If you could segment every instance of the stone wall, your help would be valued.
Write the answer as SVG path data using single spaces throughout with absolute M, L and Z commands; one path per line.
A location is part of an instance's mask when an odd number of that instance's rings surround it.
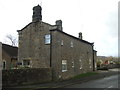
M 5 61 L 5 69 L 11 69 L 11 59 L 10 55 L 9 55 L 4 51 L 6 50 L 2 50 L 2 61 Z
M 119 68 L 120 66 L 120 64 L 109 64 L 107 67 L 108 69 Z
M 76 40 L 76 38 L 66 34 L 60 31 L 58 31 L 54 30 L 56 31 L 51 31 L 52 40 L 51 51 L 52 54 L 51 59 L 53 71 L 53 75 L 54 79 L 65 79 L 75 76 L 79 74 L 93 71 L 93 50 L 92 45 L 89 44 L 84 42 L 83 41 L 78 39 L 78 37 Z M 63 72 L 62 71 L 62 60 L 67 60 L 67 71 Z M 73 44 L 71 47 L 71 43 Z M 73 65 L 74 63 L 74 67 Z
M 3 87 L 8 86 L 18 85 L 31 84 L 39 83 L 48 82 L 52 80 L 52 76 L 51 69 L 49 68 L 35 68 L 37 69 L 33 68 L 31 69 L 22 69 L 8 70 L 3 70 L 2 73 L 2 81 Z
M 26 27 L 19 31 L 18 30 L 19 34 L 19 42 L 18 57 L 19 62 L 22 62 L 22 60 L 30 60 L 31 63 L 30 64 L 31 67 L 34 68 L 43 68 L 50 67 L 50 61 L 49 63 L 50 57 L 50 46 L 49 44 L 45 44 L 45 35 L 50 34 L 50 33 L 49 29 L 53 26 L 52 25 L 42 22 L 33 22 L 29 24 Z

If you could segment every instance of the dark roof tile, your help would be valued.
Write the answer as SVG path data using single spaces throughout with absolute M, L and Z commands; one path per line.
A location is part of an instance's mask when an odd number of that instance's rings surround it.
M 2 48 L 6 53 L 12 57 L 17 57 L 18 53 L 18 47 L 13 46 L 5 44 L 2 44 Z

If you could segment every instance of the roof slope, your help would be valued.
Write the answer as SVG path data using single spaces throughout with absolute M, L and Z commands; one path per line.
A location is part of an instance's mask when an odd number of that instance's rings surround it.
M 62 31 L 57 29 L 54 29 L 49 31 L 57 31 L 62 33 L 75 39 L 88 44 L 93 45 L 95 44 L 93 43 L 91 43 L 82 39 L 80 39 L 76 37 L 66 33 Z
M 6 44 L 2 44 L 2 48 L 6 53 L 12 57 L 17 57 L 18 53 L 18 47 L 11 46 Z

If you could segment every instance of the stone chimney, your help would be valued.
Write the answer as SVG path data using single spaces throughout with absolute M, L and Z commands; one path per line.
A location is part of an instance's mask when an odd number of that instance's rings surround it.
M 43 20 L 42 19 L 42 11 L 41 13 L 42 9 L 41 6 L 37 5 L 38 6 L 33 7 L 33 11 L 32 22 L 35 22 Z
M 63 30 L 62 25 L 62 20 L 57 20 L 56 23 L 57 29 L 61 30 L 62 31 Z
M 79 39 L 81 39 L 82 41 L 83 36 L 82 38 L 82 33 L 80 31 L 79 35 Z

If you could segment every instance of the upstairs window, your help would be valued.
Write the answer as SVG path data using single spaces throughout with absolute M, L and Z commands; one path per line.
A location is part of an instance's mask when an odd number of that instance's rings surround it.
M 63 46 L 63 39 L 61 42 L 61 46 Z
M 71 41 L 71 47 L 73 47 L 73 41 Z
M 45 35 L 45 44 L 50 44 L 51 40 L 51 38 L 50 34 L 46 34 L 48 35 Z

